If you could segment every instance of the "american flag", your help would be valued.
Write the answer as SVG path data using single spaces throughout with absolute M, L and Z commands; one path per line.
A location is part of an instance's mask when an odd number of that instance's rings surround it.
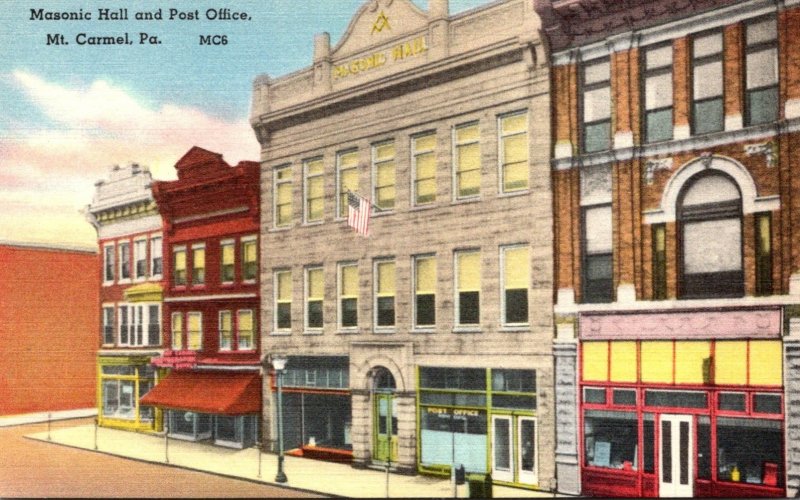
M 369 220 L 371 212 L 371 201 L 352 192 L 347 192 L 348 208 L 348 225 L 354 229 L 358 233 L 366 237 L 369 237 Z

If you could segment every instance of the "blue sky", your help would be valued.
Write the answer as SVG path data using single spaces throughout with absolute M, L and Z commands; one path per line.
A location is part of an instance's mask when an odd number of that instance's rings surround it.
M 363 0 L 320 0 L 308 2 L 288 0 L 191 1 L 127 0 L 4 0 L 0 14 L 0 211 L 12 217 L 0 217 L 0 240 L 93 245 L 97 235 L 78 211 L 90 202 L 96 180 L 106 177 L 110 165 L 135 161 L 150 167 L 156 178 L 174 178 L 172 164 L 195 144 L 222 153 L 229 163 L 258 158 L 258 145 L 247 123 L 252 79 L 262 73 L 278 76 L 311 65 L 314 33 L 327 31 L 336 44 Z M 108 46 L 76 45 L 76 35 L 116 36 L 129 32 L 134 45 Z M 91 12 L 91 21 L 31 20 L 31 9 L 53 12 Z M 245 21 L 208 21 L 204 13 L 211 8 L 247 13 L 252 19 Z M 129 21 L 98 21 L 99 8 L 128 9 Z M 451 15 L 485 4 L 488 0 L 450 0 Z M 185 12 L 199 11 L 201 20 L 166 20 L 170 7 Z M 203 35 L 227 35 L 227 45 L 201 46 L 198 39 Z M 134 19 L 134 12 L 155 12 L 161 8 L 164 21 L 142 21 Z M 141 31 L 159 37 L 161 45 L 138 44 Z M 46 45 L 48 35 L 63 34 L 69 45 Z M 424 10 L 428 0 L 414 0 Z

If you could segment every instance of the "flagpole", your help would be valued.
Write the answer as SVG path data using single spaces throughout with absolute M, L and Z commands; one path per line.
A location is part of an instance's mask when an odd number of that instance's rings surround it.
M 370 206 L 376 211 L 380 212 L 385 211 L 382 209 L 374 203 L 373 203 L 371 199 L 366 198 L 358 193 L 350 190 L 351 189 L 347 189 L 346 193 L 351 194 L 353 194 L 363 199 L 365 199 L 369 201 L 370 202 Z

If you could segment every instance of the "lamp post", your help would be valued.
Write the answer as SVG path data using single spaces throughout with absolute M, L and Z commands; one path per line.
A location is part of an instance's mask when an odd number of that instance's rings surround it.
M 276 375 L 277 395 L 277 422 L 278 444 L 278 469 L 275 481 L 279 483 L 284 483 L 288 480 L 286 475 L 283 470 L 284 452 L 283 445 L 282 390 L 282 377 L 288 360 L 286 356 L 272 354 L 270 357 L 270 361 L 274 369 Z

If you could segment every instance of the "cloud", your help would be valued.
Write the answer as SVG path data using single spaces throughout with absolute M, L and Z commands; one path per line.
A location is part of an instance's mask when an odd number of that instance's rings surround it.
M 41 240 L 51 233 L 60 242 L 71 233 L 58 229 L 56 225 L 74 228 L 88 225 L 77 211 L 90 202 L 95 181 L 106 177 L 110 165 L 134 162 L 150 167 L 156 179 L 171 179 L 175 177 L 173 165 L 187 150 L 196 145 L 222 154 L 231 165 L 241 160 L 257 160 L 259 148 L 253 132 L 246 120 L 226 121 L 206 114 L 201 109 L 173 104 L 150 105 L 127 90 L 100 79 L 84 87 L 70 87 L 47 81 L 29 72 L 15 71 L 11 76 L 14 85 L 50 123 L 46 124 L 23 123 L 0 133 L 0 213 L 11 213 L 26 227 L 17 232 L 13 222 L 0 223 L 0 239 L 14 239 L 13 234 L 26 234 L 33 230 L 30 225 L 33 220 L 39 220 L 34 239 Z M 81 240 L 75 243 L 86 243 L 86 233 L 79 231 Z

